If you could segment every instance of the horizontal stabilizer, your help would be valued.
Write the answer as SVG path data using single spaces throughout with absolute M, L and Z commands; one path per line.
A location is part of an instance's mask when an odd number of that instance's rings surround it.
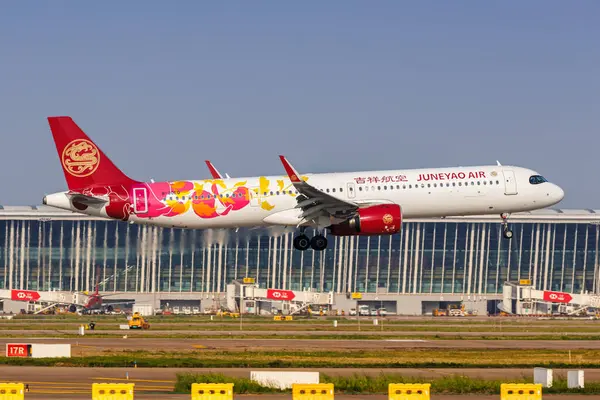
M 90 206 L 97 205 L 101 205 L 106 203 L 109 201 L 108 197 L 92 196 L 85 195 L 77 193 L 67 193 L 67 195 L 72 201 L 76 202 Z

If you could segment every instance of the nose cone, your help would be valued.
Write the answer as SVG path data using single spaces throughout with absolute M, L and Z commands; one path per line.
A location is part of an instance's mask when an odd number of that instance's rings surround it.
M 552 205 L 556 204 L 563 200 L 565 194 L 563 189 L 557 185 L 553 184 L 548 192 L 548 198 Z

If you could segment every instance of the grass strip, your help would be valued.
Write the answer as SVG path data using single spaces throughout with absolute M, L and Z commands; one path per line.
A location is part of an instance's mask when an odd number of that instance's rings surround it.
M 488 368 L 508 369 L 542 367 L 560 369 L 577 368 L 600 369 L 600 352 L 592 350 L 573 350 L 570 359 L 567 351 L 557 351 L 543 350 L 527 352 L 515 352 L 511 350 L 470 350 L 440 351 L 434 352 L 427 349 L 409 349 L 384 351 L 366 351 L 362 350 L 350 351 L 228 351 L 202 350 L 185 352 L 147 351 L 123 351 L 119 353 L 80 354 L 76 348 L 72 358 L 14 358 L 0 357 L 0 365 L 83 367 L 127 367 L 170 368 L 400 368 L 473 368 L 477 369 Z
M 453 376 L 430 379 L 421 379 L 393 374 L 383 374 L 375 376 L 357 374 L 345 377 L 336 377 L 320 374 L 320 383 L 334 383 L 335 393 L 354 394 L 384 394 L 388 393 L 389 384 L 396 383 L 431 383 L 431 396 L 438 394 L 500 394 L 501 383 L 533 383 L 530 379 L 523 378 L 505 382 L 498 380 L 488 380 L 472 378 L 461 376 Z M 179 393 L 190 393 L 192 383 L 234 383 L 234 394 L 288 393 L 292 390 L 282 390 L 263 386 L 246 378 L 237 378 L 215 373 L 205 374 L 182 373 L 177 375 L 174 392 Z M 600 394 L 600 382 L 586 382 L 584 389 L 568 389 L 566 379 L 554 379 L 552 388 L 543 388 L 543 394 Z

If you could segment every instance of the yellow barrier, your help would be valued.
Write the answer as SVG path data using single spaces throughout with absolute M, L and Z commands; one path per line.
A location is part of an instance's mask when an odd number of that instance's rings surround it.
M 134 400 L 134 383 L 92 383 L 92 400 Z
M 233 400 L 233 383 L 217 384 L 193 383 L 191 391 L 191 400 Z
M 292 390 L 293 400 L 334 400 L 334 385 L 330 383 L 328 384 L 292 384 Z
M 282 316 L 274 316 L 274 321 L 280 321 L 282 320 Z
M 24 383 L 0 383 L 0 400 L 24 400 Z
M 287 321 L 291 321 L 293 320 L 293 316 L 289 315 L 291 316 L 285 316 L 285 320 Z
M 501 384 L 501 400 L 542 400 L 542 384 Z
M 430 384 L 389 384 L 388 388 L 389 400 L 430 400 Z

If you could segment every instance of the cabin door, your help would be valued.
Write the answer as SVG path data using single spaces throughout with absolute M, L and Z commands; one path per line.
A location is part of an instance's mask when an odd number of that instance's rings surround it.
M 148 211 L 147 189 L 145 187 L 141 188 L 134 188 L 134 210 L 136 214 L 140 214 L 147 213 Z
M 255 188 L 251 188 L 247 191 L 250 197 L 250 203 L 251 207 L 259 207 L 260 205 L 261 200 L 260 188 L 258 187 L 253 187 Z
M 514 171 L 510 170 L 505 170 L 503 171 L 505 190 L 505 195 L 516 195 L 517 193 L 517 187 L 515 175 Z
M 356 195 L 355 190 L 356 192 L 355 184 L 354 182 L 350 182 L 348 183 L 347 184 L 348 198 L 355 198 Z

